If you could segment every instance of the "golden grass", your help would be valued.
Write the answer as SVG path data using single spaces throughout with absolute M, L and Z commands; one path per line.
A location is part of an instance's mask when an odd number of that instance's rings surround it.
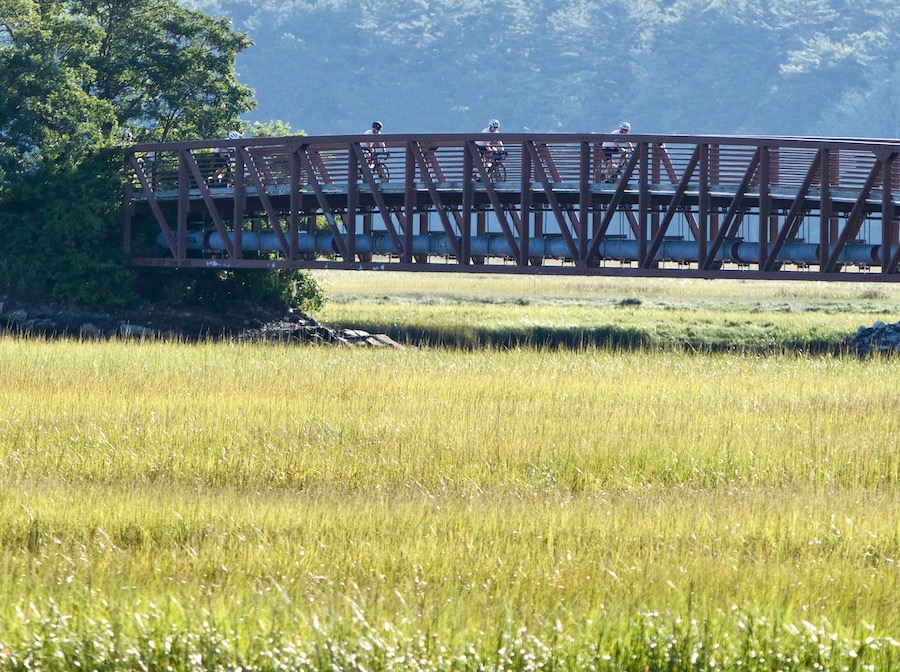
M 710 614 L 754 610 L 791 621 L 823 619 L 851 631 L 868 622 L 878 633 L 897 635 L 900 455 L 896 449 L 900 429 L 899 360 L 839 357 L 698 355 L 671 352 L 372 350 L 216 344 L 46 342 L 2 338 L 0 353 L 0 590 L 10 598 L 0 609 L 0 640 L 17 607 L 52 603 L 84 617 L 156 608 L 180 623 L 210 617 L 240 630 L 279 625 L 312 632 L 314 622 L 388 622 L 439 633 L 444 641 L 459 643 L 522 624 L 537 627 L 559 620 L 569 628 L 599 618 L 623 630 L 635 613 Z

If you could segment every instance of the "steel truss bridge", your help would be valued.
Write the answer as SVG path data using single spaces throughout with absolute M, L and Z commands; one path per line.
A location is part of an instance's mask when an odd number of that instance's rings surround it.
M 618 181 L 605 183 L 603 141 L 624 137 L 595 134 L 504 134 L 506 179 L 492 181 L 477 146 L 482 134 L 379 135 L 387 145 L 389 178 L 367 162 L 363 146 L 372 136 L 339 136 L 262 138 L 135 145 L 126 151 L 130 176 L 124 198 L 124 249 L 133 265 L 169 267 L 347 269 L 784 279 L 899 281 L 898 201 L 900 197 L 899 140 L 774 137 L 628 135 L 630 146 Z M 214 148 L 224 143 L 233 148 L 233 178 L 224 186 L 210 186 Z

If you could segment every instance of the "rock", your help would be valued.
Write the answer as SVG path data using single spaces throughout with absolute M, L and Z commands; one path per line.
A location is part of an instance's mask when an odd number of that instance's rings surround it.
M 860 327 L 855 336 L 847 342 L 850 349 L 860 354 L 868 354 L 874 352 L 900 352 L 900 322 L 893 324 L 886 324 L 880 321 L 876 321 L 871 328 Z
M 82 325 L 79 330 L 79 336 L 86 338 L 97 338 L 102 336 L 102 332 L 95 324 L 88 322 Z
M 125 323 L 122 323 L 119 328 L 119 333 L 124 336 L 141 337 L 152 337 L 157 333 L 152 329 L 147 327 Z
M 54 334 L 59 332 L 56 322 L 49 318 L 42 318 L 29 321 L 29 330 L 46 334 Z
M 376 334 L 372 337 L 378 341 L 379 341 L 380 345 L 391 347 L 398 349 L 403 349 L 403 345 L 399 343 L 385 334 Z

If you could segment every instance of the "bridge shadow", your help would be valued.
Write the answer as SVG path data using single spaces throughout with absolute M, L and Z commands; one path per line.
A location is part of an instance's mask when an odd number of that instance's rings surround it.
M 724 334 L 717 337 L 670 340 L 654 335 L 651 331 L 631 326 L 603 325 L 592 327 L 547 327 L 537 326 L 500 329 L 494 328 L 459 326 L 446 326 L 432 327 L 387 325 L 374 323 L 354 323 L 353 325 L 331 324 L 333 328 L 350 328 L 386 334 L 399 343 L 411 347 L 433 347 L 466 350 L 532 348 L 542 350 L 558 350 L 581 351 L 596 349 L 625 352 L 640 351 L 672 351 L 708 353 L 771 354 L 791 352 L 798 353 L 839 355 L 847 351 L 846 342 L 838 338 L 830 338 L 815 334 L 801 335 L 793 334 L 784 338 L 761 342 L 748 339 L 737 333 L 730 337 Z

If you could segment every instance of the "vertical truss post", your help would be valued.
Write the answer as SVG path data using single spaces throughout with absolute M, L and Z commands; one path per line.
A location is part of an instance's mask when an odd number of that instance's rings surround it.
M 347 252 L 346 261 L 353 261 L 356 255 L 356 228 L 359 206 L 359 186 L 357 175 L 359 168 L 359 161 L 358 154 L 352 146 L 348 149 L 348 184 L 347 205 L 344 217 L 344 226 L 346 233 Z
M 243 229 L 242 225 L 245 202 L 245 183 L 244 179 L 245 165 L 244 156 L 243 152 L 235 152 L 234 163 L 234 194 L 232 214 L 232 228 L 234 239 L 234 256 L 239 259 L 243 257 L 243 239 L 242 235 Z M 277 226 L 277 222 L 270 222 L 270 226 L 274 227 Z M 251 169 L 256 170 L 255 166 L 251 163 Z
M 464 143 L 462 147 L 463 155 L 463 168 L 462 187 L 463 187 L 460 224 L 460 255 L 458 261 L 460 265 L 468 265 L 472 263 L 471 254 L 471 237 L 472 215 L 474 204 L 474 188 L 473 177 L 474 163 L 473 158 Z
M 292 262 L 297 259 L 299 255 L 299 214 L 301 206 L 300 185 L 300 180 L 301 170 L 299 158 L 295 150 L 289 153 L 290 163 L 290 210 L 288 218 L 289 236 L 289 258 Z
M 769 222 L 771 211 L 771 201 L 769 189 L 771 174 L 771 162 L 770 147 L 760 146 L 759 197 L 758 228 L 759 248 L 758 252 L 759 258 L 758 270 L 763 270 L 767 267 L 769 248 Z
M 891 244 L 892 224 L 894 212 L 892 189 L 896 152 L 886 152 L 883 159 L 882 184 L 882 194 L 881 261 L 881 272 L 885 277 L 891 272 L 892 252 Z
M 698 268 L 703 268 L 706 260 L 710 230 L 710 146 L 706 143 L 698 145 L 700 166 L 698 202 L 698 234 L 697 238 L 698 254 Z
M 719 144 L 709 145 L 709 185 L 720 185 L 721 154 L 721 148 Z M 711 207 L 710 209 L 709 236 L 708 240 L 713 240 L 718 237 L 719 229 L 719 213 Z
M 829 173 L 829 191 L 833 187 L 839 187 L 841 183 L 840 172 L 841 157 L 840 150 L 835 149 L 831 156 L 831 165 Z M 832 202 L 832 209 L 830 223 L 830 228 L 829 241 L 837 241 L 840 234 L 840 220 L 838 215 L 834 211 Z
M 414 215 L 416 192 L 415 176 L 416 166 L 416 160 L 412 148 L 412 143 L 407 143 L 405 150 L 405 187 L 404 200 L 405 224 L 403 228 L 404 243 L 402 261 L 411 264 L 414 258 L 412 253 L 413 249 Z
M 580 148 L 579 208 L 578 221 L 578 229 L 576 233 L 578 240 L 578 256 L 576 260 L 576 266 L 582 267 L 586 265 L 590 240 L 589 227 L 591 200 L 590 184 L 591 170 L 591 144 L 582 140 Z
M 821 170 L 819 235 L 819 272 L 824 272 L 829 256 L 830 234 L 830 222 L 832 214 L 831 189 L 832 159 L 832 149 L 824 148 L 821 152 Z
M 418 214 L 418 220 L 419 224 L 418 231 L 419 235 L 423 236 L 427 236 L 429 231 L 428 224 L 428 217 L 429 215 L 427 210 L 420 210 Z M 427 254 L 420 254 L 415 257 L 416 261 L 420 263 L 427 263 L 429 260 L 429 255 Z
M 770 175 L 768 183 L 770 187 L 766 190 L 771 202 L 772 187 L 777 187 L 780 183 L 780 147 L 776 146 L 769 148 L 770 164 Z M 769 239 L 770 241 L 777 237 L 779 232 L 779 218 L 777 209 L 770 208 L 769 227 Z
M 531 222 L 535 221 L 532 213 L 533 199 L 531 175 L 532 170 L 531 157 L 523 142 L 520 184 L 520 201 L 521 221 L 520 238 L 522 246 L 522 252 L 521 256 L 523 264 L 530 264 L 528 245 L 531 235 Z M 537 231 L 533 235 L 537 239 Z
M 356 230 L 357 224 L 361 218 L 362 234 L 366 236 L 371 236 L 373 233 L 373 221 L 374 215 L 370 212 L 365 212 L 360 216 L 358 213 L 353 220 L 354 237 L 357 232 Z M 372 252 L 358 255 L 361 261 L 372 261 Z
M 638 241 L 638 266 L 643 268 L 646 261 L 648 242 L 648 216 L 650 208 L 648 143 L 642 141 L 636 145 L 639 156 L 639 163 L 638 167 L 639 175 L 638 220 L 637 233 Z
M 318 217 L 316 207 L 311 207 L 305 203 L 306 199 L 301 196 L 301 201 L 303 209 L 302 221 L 304 222 L 305 232 L 315 235 L 318 231 Z M 315 250 L 315 246 L 311 246 L 314 248 L 305 254 L 304 259 L 308 261 L 313 261 L 317 259 L 317 254 Z M 332 242 L 332 249 L 336 248 L 336 244 Z
M 176 248 L 176 259 L 181 260 L 186 258 L 187 218 L 190 205 L 189 196 L 189 170 L 186 155 L 187 150 L 183 150 L 178 153 L 178 198 Z

